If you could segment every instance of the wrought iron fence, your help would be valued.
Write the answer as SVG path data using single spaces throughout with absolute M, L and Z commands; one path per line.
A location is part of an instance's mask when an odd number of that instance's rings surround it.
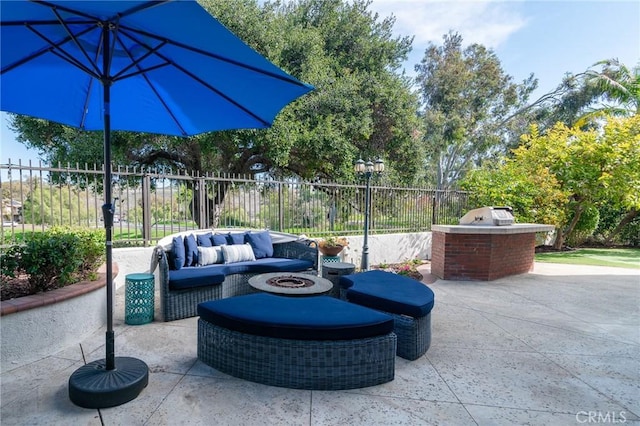
M 265 228 L 315 237 L 327 235 L 356 235 L 362 233 L 365 207 L 365 185 L 360 183 L 312 182 L 211 174 L 193 174 L 115 166 L 112 171 L 115 213 L 114 234 L 115 245 L 151 245 L 164 236 L 172 233 L 191 229 L 233 227 Z M 2 244 L 15 243 L 31 232 L 37 232 L 51 226 L 102 227 L 103 170 L 68 166 L 51 166 L 18 163 L 0 165 L 0 188 L 2 193 L 3 225 L 1 232 Z M 370 234 L 428 231 L 432 224 L 455 224 L 467 208 L 467 193 L 462 191 L 441 191 L 425 188 L 396 187 L 372 184 L 371 189 Z

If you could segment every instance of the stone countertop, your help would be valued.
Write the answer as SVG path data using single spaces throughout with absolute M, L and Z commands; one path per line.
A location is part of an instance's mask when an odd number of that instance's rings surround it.
M 515 224 L 499 226 L 493 225 L 432 225 L 432 231 L 437 232 L 461 234 L 494 234 L 501 235 L 527 233 L 548 232 L 552 231 L 556 228 L 552 225 L 536 224 L 530 224 L 524 223 L 522 224 Z

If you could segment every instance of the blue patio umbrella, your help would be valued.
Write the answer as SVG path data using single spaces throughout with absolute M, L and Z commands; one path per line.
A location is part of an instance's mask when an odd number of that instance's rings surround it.
M 75 404 L 90 408 L 113 407 L 135 398 L 148 383 L 148 368 L 144 362 L 130 357 L 115 357 L 113 324 L 112 249 L 113 208 L 111 193 L 111 161 L 110 130 L 124 130 L 183 136 L 218 130 L 269 127 L 282 107 L 313 89 L 287 74 L 245 44 L 193 0 L 135 1 L 60 1 L 17 0 L 0 2 L 0 110 L 37 117 L 84 129 L 104 131 L 105 196 L 103 211 L 106 232 L 107 308 L 106 358 L 88 364 L 75 371 L 69 379 L 69 396 Z

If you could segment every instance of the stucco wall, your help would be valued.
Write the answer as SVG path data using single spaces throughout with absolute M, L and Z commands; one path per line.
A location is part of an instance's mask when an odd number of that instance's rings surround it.
M 0 321 L 1 349 L 0 370 L 3 372 L 56 353 L 82 341 L 106 324 L 106 300 L 105 287 L 103 286 L 95 290 L 77 297 L 60 302 L 3 316 Z
M 382 263 L 398 263 L 404 261 L 418 258 L 423 259 L 431 259 L 431 246 L 432 232 L 422 232 L 420 233 L 386 234 L 369 236 L 368 240 L 369 250 L 369 264 L 374 265 Z M 341 261 L 352 263 L 359 267 L 361 263 L 363 240 L 363 236 L 348 236 L 349 246 L 340 253 Z
M 125 284 L 125 278 L 127 274 L 136 273 L 149 273 L 150 262 L 154 247 L 146 247 L 144 248 L 118 248 L 113 250 L 113 261 L 118 264 L 119 273 L 114 282 L 116 289 L 119 288 Z

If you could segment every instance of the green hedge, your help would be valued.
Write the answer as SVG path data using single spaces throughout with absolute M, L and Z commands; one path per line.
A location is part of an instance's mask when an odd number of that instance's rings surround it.
M 75 229 L 60 227 L 55 227 L 45 231 L 29 235 L 23 244 L 13 245 L 0 256 L 1 274 L 8 277 L 15 277 L 20 274 L 27 274 L 29 282 L 31 294 L 50 290 L 68 285 L 86 279 L 95 279 L 97 269 L 104 260 L 104 230 Z

